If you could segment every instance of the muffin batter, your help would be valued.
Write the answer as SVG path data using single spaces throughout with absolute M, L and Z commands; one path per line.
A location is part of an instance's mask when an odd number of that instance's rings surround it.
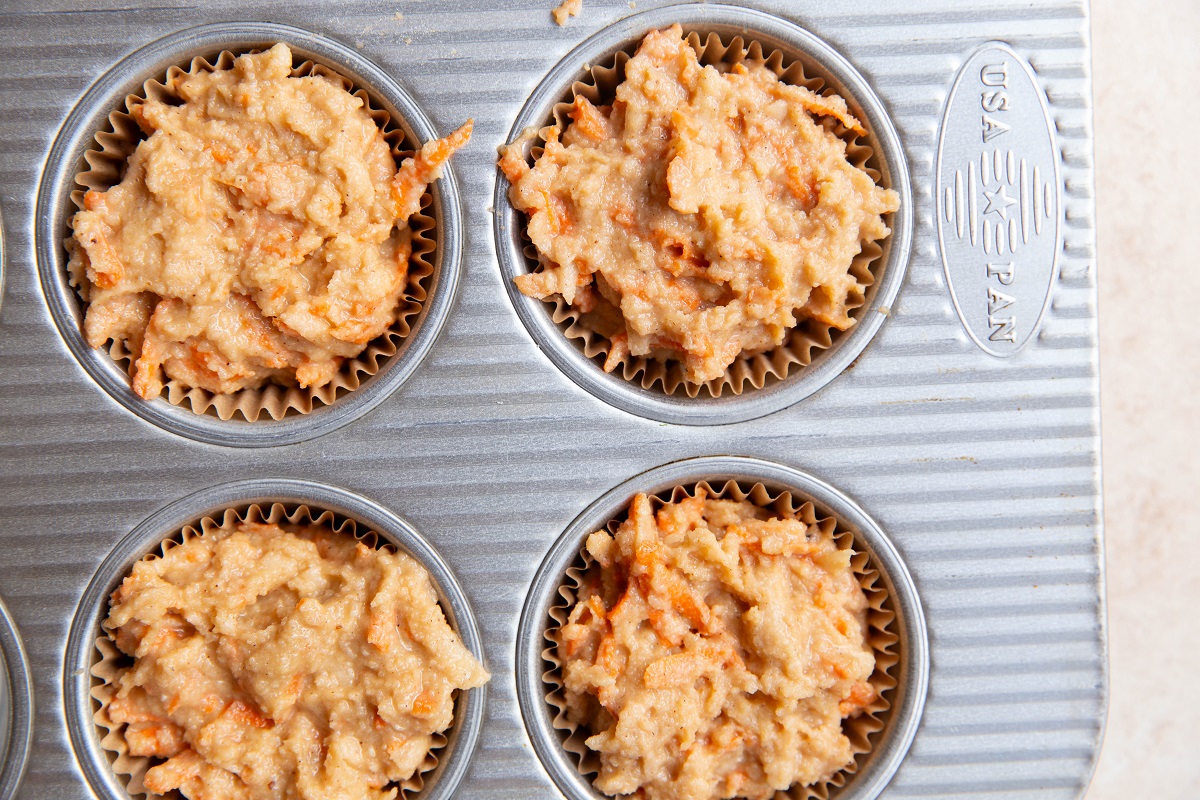
M 414 775 L 425 760 L 436 735 L 451 726 L 455 691 L 480 686 L 490 677 L 445 621 L 427 572 L 409 555 L 377 550 L 327 527 L 243 523 L 205 533 L 167 551 L 161 558 L 141 560 L 114 593 L 104 628 L 133 663 L 113 681 L 117 692 L 106 709 L 132 755 L 165 759 L 145 773 L 145 787 L 161 795 L 177 789 L 192 800 L 342 799 L 386 800 L 397 796 L 396 783 Z
M 231 393 L 271 381 L 308 388 L 328 384 L 344 360 L 355 356 L 391 326 L 407 286 L 412 237 L 406 221 L 419 209 L 419 199 L 450 155 L 470 138 L 470 122 L 447 138 L 430 142 L 397 170 L 387 141 L 360 101 L 334 80 L 321 76 L 289 77 L 294 59 L 288 47 L 280 43 L 263 53 L 238 57 L 231 69 L 189 74 L 178 83 L 181 106 L 150 99 L 135 108 L 135 118 L 147 135 L 130 158 L 122 181 L 106 192 L 88 191 L 73 223 L 70 270 L 87 304 L 83 331 L 90 346 L 100 347 L 110 340 L 124 341 L 134 356 L 133 387 L 146 400 L 161 393 L 164 376 L 215 393 Z
M 502 150 L 500 165 L 511 184 L 510 202 L 529 216 L 527 231 L 540 256 L 541 270 L 515 279 L 523 294 L 542 299 L 561 297 L 612 342 L 604 369 L 611 370 L 631 355 L 680 361 L 688 381 L 698 384 L 720 377 L 738 357 L 781 346 L 789 329 L 808 318 L 841 331 L 854 324 L 849 312 L 862 302 L 865 288 L 848 270 L 865 243 L 881 239 L 890 232 L 880 216 L 899 208 L 897 193 L 877 187 L 869 175 L 847 161 L 846 143 L 820 124 L 818 117 L 833 118 L 855 133 L 864 133 L 842 98 L 783 83 L 763 65 L 735 64 L 726 71 L 701 65 L 678 25 L 647 35 L 626 67 L 612 106 L 598 106 L 577 94 L 566 130 L 547 129 L 543 154 L 530 167 L 524 155 L 534 131 Z
M 591 734 L 585 744 L 599 755 L 601 769 L 593 784 L 606 795 L 634 795 L 649 800 L 708 800 L 738 797 L 764 800 L 796 784 L 808 785 L 825 780 L 851 762 L 854 753 L 842 728 L 842 719 L 859 714 L 876 696 L 869 679 L 875 658 L 865 639 L 867 600 L 850 564 L 851 551 L 837 548 L 830 527 L 777 517 L 749 502 L 708 499 L 701 489 L 696 496 L 653 510 L 647 496 L 639 494 L 614 536 L 603 530 L 590 535 L 586 547 L 593 560 L 566 624 L 558 632 L 557 656 L 562 666 L 567 720 Z

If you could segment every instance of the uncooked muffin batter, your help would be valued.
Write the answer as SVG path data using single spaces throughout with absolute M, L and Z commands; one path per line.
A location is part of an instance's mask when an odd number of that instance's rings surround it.
M 647 496 L 638 494 L 614 537 L 604 530 L 592 534 L 585 545 L 593 561 L 569 618 L 558 633 L 568 720 L 591 734 L 585 743 L 600 756 L 600 771 L 594 786 L 609 795 L 635 795 L 646 800 L 709 800 L 737 797 L 765 800 L 795 784 L 808 785 L 827 779 L 850 763 L 854 754 L 841 726 L 844 718 L 859 714 L 876 697 L 870 678 L 876 659 L 866 640 L 867 599 L 850 564 L 851 551 L 837 548 L 830 526 L 777 517 L 749 502 L 708 499 L 700 489 L 695 496 L 662 506 L 655 514 Z
M 543 154 L 529 167 L 524 152 L 535 131 L 502 150 L 501 167 L 511 184 L 512 205 L 529 215 L 527 230 L 540 256 L 542 270 L 516 278 L 522 293 L 542 300 L 557 296 L 585 316 L 608 304 L 618 322 L 605 367 L 609 371 L 631 355 L 681 361 L 688 381 L 698 384 L 720 377 L 739 356 L 776 348 L 799 321 L 810 319 L 840 330 L 854 324 L 848 312 L 861 303 L 865 288 L 848 269 L 864 244 L 889 235 L 881 215 L 898 209 L 899 195 L 876 186 L 868 174 L 847 161 L 846 143 L 818 123 L 818 117 L 834 118 L 854 132 L 864 132 L 840 96 L 823 96 L 783 82 L 764 66 L 737 64 L 725 71 L 701 65 L 678 25 L 647 35 L 626 67 L 612 106 L 597 106 L 577 94 L 566 131 L 548 130 Z
M 135 118 L 147 135 L 130 158 L 122 182 L 105 192 L 88 191 L 73 223 L 71 271 L 87 303 L 84 330 L 88 345 L 101 348 L 108 340 L 124 341 L 134 356 L 133 387 L 146 400 L 161 393 L 164 375 L 185 385 L 223 394 L 260 386 L 268 380 L 304 388 L 326 385 L 340 368 L 392 325 L 407 284 L 412 235 L 406 221 L 419 209 L 419 199 L 450 155 L 470 138 L 470 122 L 447 138 L 430 142 L 397 170 L 388 144 L 360 100 L 335 81 L 321 76 L 289 77 L 294 59 L 288 47 L 280 43 L 263 53 L 238 57 L 231 69 L 189 74 L 178 85 L 181 106 L 150 99 L 136 107 Z
M 106 707 L 131 755 L 167 759 L 147 771 L 144 785 L 159 795 L 178 789 L 191 800 L 387 800 L 396 796 L 395 784 L 412 776 L 426 759 L 435 735 L 451 726 L 455 691 L 483 685 L 490 677 L 446 622 L 427 572 L 410 555 L 380 551 L 326 527 L 244 523 L 207 532 L 167 551 L 161 558 L 139 561 L 114 594 L 105 627 L 121 650 L 135 660 L 115 679 L 116 695 Z

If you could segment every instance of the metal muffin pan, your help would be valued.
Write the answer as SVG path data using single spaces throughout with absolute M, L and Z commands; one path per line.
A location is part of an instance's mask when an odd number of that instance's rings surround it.
M 881 798 L 1077 798 L 1090 778 L 1103 725 L 1106 685 L 1099 447 L 1088 20 L 1085 0 L 1050 0 L 1033 8 L 1018 0 L 890 0 L 865 9 L 844 0 L 803 8 L 783 0 L 743 0 L 746 7 L 818 37 L 862 75 L 895 130 L 911 178 L 913 231 L 908 271 L 876 334 L 835 380 L 787 408 L 731 424 L 667 424 L 625 411 L 578 385 L 534 339 L 513 304 L 493 215 L 505 213 L 495 155 L 540 84 L 595 34 L 625 43 L 665 6 L 657 0 L 586 0 L 583 14 L 561 29 L 550 21 L 551 0 L 345 2 L 335 11 L 316 1 L 215 0 L 197 8 L 165 3 L 104 4 L 51 0 L 9 5 L 0 23 L 0 205 L 4 218 L 4 289 L 0 321 L 0 590 L 23 636 L 33 693 L 30 754 L 17 797 L 72 800 L 94 796 L 84 752 L 72 742 L 72 729 L 92 735 L 65 702 L 74 673 L 63 658 L 89 583 L 123 540 L 145 520 L 214 485 L 270 477 L 346 487 L 371 505 L 399 509 L 439 554 L 473 608 L 492 677 L 475 748 L 454 796 L 495 800 L 560 797 L 560 791 L 534 750 L 518 700 L 518 623 L 541 562 L 574 519 L 613 488 L 651 469 L 704 454 L 737 454 L 775 462 L 837 487 L 886 531 L 919 593 L 929 635 L 928 694 L 912 743 Z M 258 433 L 227 437 L 178 430 L 110 392 L 70 345 L 72 317 L 55 318 L 62 288 L 38 278 L 43 239 L 61 261 L 61 225 L 49 239 L 39 229 L 62 223 L 71 169 L 92 133 L 75 120 L 100 117 L 95 87 L 138 82 L 145 76 L 113 72 L 128 57 L 153 73 L 171 60 L 136 60 L 157 41 L 181 41 L 210 25 L 250 18 L 294 27 L 287 43 L 341 54 L 333 67 L 355 79 L 347 55 L 378 68 L 364 85 L 380 94 L 395 80 L 441 133 L 474 116 L 475 134 L 438 188 L 458 182 L 459 239 L 441 243 L 444 258 L 462 258 L 458 292 L 444 292 L 446 322 L 421 364 L 352 423 L 332 414 L 326 428 L 264 437 L 281 446 L 232 448 Z M 1031 66 L 1047 104 L 1062 170 L 1063 247 L 1042 329 L 1020 353 L 998 360 L 975 346 L 956 313 L 940 258 L 934 193 L 939 126 L 955 77 L 979 47 L 1000 41 Z M 117 368 L 109 375 L 127 393 L 127 377 Z M 726 13 L 704 4 L 687 13 Z
M 867 552 L 872 566 L 878 570 L 896 612 L 899 661 L 893 675 L 897 680 L 884 730 L 872 736 L 874 748 L 862 757 L 858 769 L 836 795 L 843 800 L 869 800 L 878 796 L 904 759 L 919 724 L 928 686 L 929 656 L 926 624 L 917 591 L 903 561 L 882 530 L 857 504 L 833 487 L 798 470 L 759 459 L 719 456 L 690 459 L 668 464 L 638 475 L 605 493 L 576 518 L 551 548 L 538 570 L 525 603 L 518 632 L 516 660 L 517 691 L 523 717 L 537 755 L 563 794 L 571 800 L 604 800 L 604 796 L 578 770 L 561 743 L 562 736 L 553 725 L 555 711 L 547 701 L 543 674 L 549 666 L 542 655 L 547 646 L 547 632 L 552 624 L 550 609 L 562 601 L 559 591 L 564 584 L 566 571 L 576 562 L 588 536 L 625 512 L 633 496 L 639 492 L 653 495 L 706 480 L 716 488 L 732 479 L 745 489 L 759 482 L 771 492 L 791 491 L 794 497 L 813 502 L 819 518 L 832 515 L 854 538 L 856 552 Z
M 132 391 L 129 374 L 102 349 L 90 348 L 82 337 L 83 306 L 69 283 L 64 239 L 70 235 L 69 220 L 75 209 L 70 197 L 85 152 L 93 147 L 93 136 L 107 127 L 109 114 L 123 108 L 126 96 L 140 93 L 144 81 L 163 76 L 170 66 L 186 67 L 194 57 L 212 58 L 223 50 L 239 53 L 286 41 L 295 55 L 333 69 L 367 92 L 415 144 L 439 136 L 423 110 L 394 79 L 351 47 L 294 26 L 241 22 L 215 24 L 186 29 L 151 43 L 118 62 L 89 89 L 72 110 L 50 152 L 40 186 L 35 227 L 41 283 L 52 314 L 67 345 L 93 379 L 124 407 L 167 430 L 205 442 L 242 447 L 288 444 L 337 429 L 370 411 L 413 374 L 430 350 L 450 310 L 457 287 L 462 250 L 461 207 L 452 167 L 432 187 L 433 202 L 428 212 L 436 219 L 434 272 L 428 280 L 428 298 L 398 352 L 357 389 L 305 414 L 290 413 L 281 419 L 223 420 L 159 398 L 146 402 Z
M 854 314 L 855 326 L 835 335 L 832 347 L 816 351 L 810 366 L 795 365 L 785 380 L 770 378 L 762 389 L 749 388 L 737 396 L 728 391 L 715 399 L 703 391 L 696 398 L 666 394 L 657 387 L 647 390 L 615 373 L 605 373 L 597 361 L 586 356 L 580 343 L 567 339 L 551 317 L 549 304 L 522 294 L 512 279 L 538 266 L 522 252 L 528 242 L 521 237 L 526 217 L 508 202 L 508 181 L 498 179 L 493 202 L 497 254 L 505 286 L 517 313 L 538 345 L 563 372 L 589 392 L 623 410 L 662 422 L 696 425 L 730 424 L 766 415 L 801 401 L 835 379 L 863 350 L 882 323 L 902 284 L 909 259 L 914 213 L 908 166 L 899 137 L 881 101 L 861 74 L 829 44 L 788 20 L 748 8 L 708 3 L 672 5 L 637 14 L 596 33 L 561 60 L 540 83 L 518 115 L 507 140 L 511 142 L 528 128 L 539 128 L 551 122 L 554 105 L 570 98 L 571 85 L 586 76 L 591 65 L 608 65 L 619 50 L 631 53 L 648 32 L 680 22 L 685 33 L 718 34 L 726 42 L 736 35 L 761 44 L 765 55 L 779 49 L 786 64 L 801 62 L 807 77 L 818 77 L 845 98 L 868 132 L 864 142 L 874 150 L 872 162 L 882 173 L 880 184 L 896 191 L 901 196 L 901 208 L 887 219 L 893 233 L 879 243 L 884 250 L 873 269 L 876 278 L 863 305 Z
M 266 511 L 273 502 L 289 507 L 307 505 L 315 517 L 325 510 L 355 522 L 360 535 L 370 530 L 416 559 L 428 571 L 448 622 L 466 646 L 480 661 L 485 661 L 481 637 L 470 605 L 459 584 L 441 557 L 408 522 L 378 505 L 346 491 L 309 482 L 292 480 L 258 479 L 220 485 L 186 497 L 158 510 L 121 539 L 98 569 L 86 589 L 74 615 L 63 668 L 65 712 L 75 754 L 93 793 L 106 800 L 128 800 L 129 794 L 111 770 L 110 758 L 100 745 L 101 735 L 92 719 L 97 707 L 90 694 L 94 681 L 90 671 L 97 658 L 96 639 L 105 635 L 100 623 L 107 616 L 110 597 L 138 560 L 159 548 L 163 541 L 176 537 L 183 527 L 197 524 L 203 517 L 218 517 L 228 508 L 241 510 L 258 503 Z M 448 744 L 437 752 L 439 764 L 424 777 L 425 785 L 417 796 L 425 800 L 446 800 L 453 797 L 477 743 L 484 716 L 486 686 L 457 693 L 453 725 L 446 733 Z

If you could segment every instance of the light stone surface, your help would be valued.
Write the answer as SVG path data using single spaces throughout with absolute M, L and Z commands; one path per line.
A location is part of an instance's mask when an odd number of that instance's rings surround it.
M 1200 220 L 1191 192 L 1200 180 L 1200 168 L 1192 142 L 1200 123 L 1200 97 L 1194 80 L 1200 71 L 1200 51 L 1193 38 L 1200 25 L 1200 4 L 1193 0 L 1151 0 L 1140 4 L 1095 0 L 1092 10 L 1095 107 L 1101 381 L 1110 664 L 1110 703 L 1105 744 L 1087 800 L 1190 800 L 1200 796 L 1200 758 L 1198 754 L 1200 683 L 1190 677 L 1200 659 L 1196 566 L 1200 559 L 1200 441 L 1200 353 L 1188 327 L 1199 316 L 1200 280 L 1194 235 Z

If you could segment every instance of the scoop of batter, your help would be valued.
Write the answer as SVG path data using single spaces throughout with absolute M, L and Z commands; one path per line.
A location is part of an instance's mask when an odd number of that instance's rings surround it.
M 820 117 L 834 118 L 856 133 L 864 132 L 840 96 L 820 96 L 803 87 L 786 84 L 765 67 L 738 64 L 726 71 L 701 65 L 678 25 L 648 35 L 630 60 L 611 106 L 597 106 L 577 95 L 566 131 L 549 130 L 542 155 L 529 167 L 523 153 L 534 131 L 503 150 L 500 165 L 510 182 L 512 205 L 529 215 L 528 233 L 540 256 L 542 270 L 515 279 L 523 294 L 542 299 L 558 296 L 585 315 L 608 303 L 619 321 L 605 368 L 611 371 L 629 355 L 681 361 L 688 381 L 699 384 L 720 377 L 739 356 L 778 347 L 798 321 L 812 319 L 841 330 L 854 324 L 848 312 L 861 302 L 865 289 L 848 270 L 864 244 L 889 235 L 881 215 L 898 209 L 898 194 L 878 187 L 867 173 L 848 162 L 845 142 L 818 123 Z
M 638 494 L 615 535 L 599 530 L 586 540 L 592 562 L 557 646 L 565 688 L 567 718 L 589 734 L 585 744 L 599 754 L 600 770 L 593 784 L 604 793 L 656 800 L 714 800 L 734 797 L 766 800 L 796 784 L 807 785 L 826 780 L 853 760 L 853 750 L 841 726 L 844 718 L 859 714 L 876 696 L 869 679 L 876 661 L 866 641 L 867 600 L 850 563 L 851 551 L 838 548 L 829 526 L 776 517 L 750 502 L 709 499 L 703 491 L 654 511 L 647 496 Z
M 192 800 L 388 800 L 396 796 L 395 784 L 412 776 L 426 758 L 436 734 L 451 726 L 455 691 L 483 685 L 489 676 L 446 622 L 427 572 L 410 555 L 379 551 L 323 526 L 285 526 L 245 522 L 190 539 L 156 559 L 139 561 L 114 594 L 105 628 L 133 664 L 119 672 L 107 711 L 132 756 L 166 759 L 148 769 L 144 781 L 148 790 L 161 795 L 177 789 Z
M 105 192 L 89 191 L 72 222 L 71 269 L 88 304 L 83 327 L 88 344 L 98 348 L 110 340 L 125 341 L 134 356 L 133 386 L 147 400 L 162 392 L 163 376 L 216 393 L 230 393 L 271 381 L 308 388 L 328 384 L 345 359 L 354 357 L 392 325 L 407 285 L 412 236 L 406 222 L 418 209 L 420 196 L 452 153 L 470 138 L 471 122 L 446 138 L 430 142 L 397 169 L 386 140 L 359 100 L 334 80 L 321 76 L 291 77 L 293 58 L 287 46 L 279 43 L 266 52 L 238 57 L 231 69 L 189 74 L 178 83 L 179 106 L 149 98 L 136 109 L 134 117 L 147 135 L 130 158 L 122 181 Z

